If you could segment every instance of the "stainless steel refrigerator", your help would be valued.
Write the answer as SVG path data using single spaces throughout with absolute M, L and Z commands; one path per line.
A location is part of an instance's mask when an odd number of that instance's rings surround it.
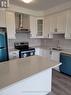
M 8 52 L 8 48 L 7 37 L 7 29 L 4 27 L 0 27 L 0 62 L 1 62 L 9 60 Z

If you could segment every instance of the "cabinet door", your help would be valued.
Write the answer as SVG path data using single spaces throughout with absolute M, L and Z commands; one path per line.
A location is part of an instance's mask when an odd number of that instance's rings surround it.
M 60 33 L 65 33 L 66 29 L 66 11 L 62 12 L 57 14 L 57 32 Z
M 19 51 L 17 50 L 18 51 L 13 51 L 9 52 L 9 59 L 14 59 L 19 58 Z
M 30 16 L 30 26 L 31 36 L 32 38 L 36 38 L 36 33 L 37 35 L 36 30 L 36 17 L 32 16 Z
M 67 30 L 66 31 L 67 33 L 71 33 L 71 10 L 68 10 L 67 13 L 67 21 L 66 26 Z
M 8 38 L 11 39 L 15 39 L 15 14 L 12 12 L 6 12 L 6 22 L 7 30 Z
M 71 39 L 71 10 L 68 10 L 67 13 L 67 19 L 66 26 L 65 39 Z
M 6 14 L 4 10 L 0 10 L 0 27 L 6 27 L 6 21 L 5 16 Z
M 53 15 L 51 15 L 50 18 L 50 32 L 53 33 L 57 32 L 57 15 L 55 14 Z
M 51 59 L 59 62 L 60 60 L 60 52 L 56 51 L 52 51 L 51 58 Z M 53 68 L 58 71 L 59 71 L 59 67 L 60 66 Z
M 50 16 L 46 16 L 48 17 L 45 17 L 44 22 L 44 28 L 43 37 L 46 38 L 53 38 L 53 34 L 50 33 Z
M 43 36 L 44 26 L 44 18 L 40 18 L 42 17 L 38 18 L 37 18 L 36 22 L 37 30 L 37 35 L 35 36 Z
M 45 17 L 44 22 L 44 29 L 43 36 L 49 38 L 50 26 L 50 18 L 49 17 Z

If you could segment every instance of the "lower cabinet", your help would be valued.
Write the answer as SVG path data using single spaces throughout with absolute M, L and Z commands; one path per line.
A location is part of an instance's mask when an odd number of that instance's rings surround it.
M 9 52 L 9 58 L 10 60 L 13 59 L 19 58 L 19 51 L 17 50 L 18 51 L 13 51 Z
M 60 52 L 58 51 L 53 50 L 51 55 L 51 59 L 59 62 L 60 60 Z M 60 66 L 53 68 L 58 71 L 59 71 L 59 67 Z
M 39 48 L 34 49 L 36 50 L 35 53 L 35 55 L 38 55 L 43 56 L 49 58 L 50 58 L 51 54 L 50 56 L 50 50 L 43 49 Z
M 35 54 L 41 56 L 47 57 L 48 58 L 59 62 L 60 60 L 60 51 L 53 50 L 47 49 L 36 48 L 35 50 L 36 50 Z M 54 69 L 58 71 L 59 71 L 59 67 L 55 67 Z

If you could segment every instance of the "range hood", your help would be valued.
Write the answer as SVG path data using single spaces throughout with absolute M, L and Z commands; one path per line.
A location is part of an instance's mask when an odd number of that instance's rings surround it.
M 19 28 L 23 28 L 23 14 L 19 14 Z
M 20 31 L 29 32 L 31 31 L 27 28 L 24 28 L 23 25 L 24 21 L 23 20 L 24 14 L 20 13 L 19 14 L 19 25 L 17 31 Z

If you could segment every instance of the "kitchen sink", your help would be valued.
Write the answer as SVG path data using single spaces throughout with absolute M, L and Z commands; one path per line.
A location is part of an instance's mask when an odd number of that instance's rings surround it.
M 60 48 L 52 48 L 52 50 L 56 50 L 61 51 L 63 50 Z

